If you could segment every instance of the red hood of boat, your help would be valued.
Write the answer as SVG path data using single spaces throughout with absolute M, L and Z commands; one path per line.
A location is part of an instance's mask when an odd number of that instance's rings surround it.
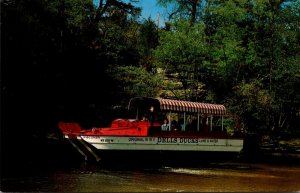
M 151 123 L 148 121 L 140 121 L 133 119 L 115 119 L 112 123 L 110 127 L 100 128 L 96 128 L 96 127 L 89 129 L 82 129 L 78 123 L 73 123 L 75 122 L 70 123 L 60 122 L 58 123 L 59 128 L 63 133 L 64 134 L 72 134 L 76 135 L 81 134 L 92 135 L 96 135 L 107 136 L 105 135 L 114 136 L 147 136 L 149 130 L 151 126 L 156 126 L 160 127 L 160 123 Z

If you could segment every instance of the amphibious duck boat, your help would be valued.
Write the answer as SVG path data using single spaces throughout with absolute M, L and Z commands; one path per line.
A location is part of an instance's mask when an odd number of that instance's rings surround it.
M 222 105 L 159 98 L 141 97 L 135 97 L 130 100 L 128 107 L 129 112 L 134 112 L 135 116 L 130 119 L 126 119 L 120 118 L 113 120 L 109 127 L 99 128 L 82 129 L 78 123 L 70 123 L 60 122 L 59 127 L 63 134 L 64 138 L 70 142 L 86 159 L 90 156 L 94 157 L 98 162 L 108 151 L 110 154 L 129 153 L 134 154 L 156 152 L 162 153 L 167 152 L 188 152 L 193 154 L 202 152 L 229 153 L 239 153 L 243 147 L 243 135 L 239 127 L 237 115 L 228 114 L 225 107 Z

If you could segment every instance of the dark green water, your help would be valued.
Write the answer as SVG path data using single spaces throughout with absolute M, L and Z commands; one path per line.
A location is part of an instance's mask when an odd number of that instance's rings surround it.
M 182 167 L 168 167 L 146 168 L 138 168 L 140 169 L 121 167 L 105 167 L 100 164 L 92 164 L 82 163 L 68 168 L 52 169 L 47 170 L 47 172 L 38 170 L 29 174 L 22 175 L 6 176 L 1 179 L 1 191 L 8 192 L 20 192 L 24 191 L 29 192 L 104 192 L 211 192 L 236 191 L 251 192 L 289 192 L 300 191 L 300 164 L 289 165 L 249 163 L 241 163 L 225 162 L 227 163 L 210 164 L 196 168 Z

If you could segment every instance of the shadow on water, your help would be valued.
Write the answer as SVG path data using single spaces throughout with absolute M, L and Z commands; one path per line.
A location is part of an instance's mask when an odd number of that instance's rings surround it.
M 220 153 L 210 152 L 183 152 L 169 151 L 165 152 L 153 151 L 143 151 L 139 152 L 135 151 L 130 152 L 122 151 L 114 151 L 112 152 L 102 152 L 100 157 L 104 158 L 100 162 L 103 167 L 110 168 L 128 168 L 132 169 L 141 168 L 141 169 L 150 167 L 150 168 L 173 167 L 205 167 L 211 165 L 211 163 L 219 163 L 238 160 L 237 154 L 233 154 L 218 152 Z
M 163 167 L 186 167 L 190 168 L 201 167 L 223 167 L 223 169 L 229 168 L 234 166 L 223 164 L 228 162 L 241 163 L 245 163 L 249 162 L 256 163 L 269 163 L 282 165 L 291 164 L 299 164 L 299 159 L 295 159 L 283 157 L 278 157 L 264 156 L 260 154 L 244 154 L 240 155 L 225 153 L 204 153 L 184 152 L 180 153 L 176 152 L 142 152 L 138 153 L 134 152 L 130 153 L 120 151 L 101 155 L 104 159 L 97 163 L 92 159 L 84 162 L 84 159 L 70 144 L 60 140 L 39 139 L 35 139 L 13 149 L 4 153 L 2 151 L 1 170 L 1 176 L 10 176 L 22 174 L 26 175 L 31 173 L 45 171 L 50 171 L 60 169 L 64 170 L 69 168 L 78 167 L 84 163 L 88 165 L 97 165 L 109 169 L 127 169 L 131 170 L 149 168 L 157 169 Z M 242 168 L 245 166 L 239 166 Z
M 194 156 L 194 154 L 184 153 L 179 156 L 176 154 L 149 154 L 131 155 L 126 153 L 127 159 L 123 159 L 117 156 L 109 155 L 109 159 L 102 160 L 98 163 L 92 160 L 86 161 L 70 146 L 58 141 L 37 141 L 23 149 L 31 148 L 32 151 L 25 151 L 6 158 L 1 173 L 1 191 L 7 192 L 33 192 L 37 191 L 46 192 L 139 192 L 158 192 L 167 191 L 176 192 L 185 191 L 192 192 L 245 191 L 300 191 L 299 179 L 300 171 L 300 166 L 295 163 L 273 161 L 260 162 L 259 159 L 255 162 L 249 162 L 246 157 L 232 157 L 229 159 L 222 157 L 210 155 L 202 155 Z M 39 151 L 42 147 L 43 151 Z
M 196 165 L 179 165 L 175 166 L 165 165 L 137 164 L 129 163 L 120 164 L 100 162 L 101 163 L 70 160 L 68 165 L 65 161 L 60 164 L 54 162 L 52 166 L 47 168 L 43 166 L 36 166 L 36 169 L 26 175 L 16 176 L 10 176 L 2 179 L 1 188 L 2 191 L 16 192 L 24 191 L 59 192 L 148 192 L 161 192 L 168 191 L 175 192 L 186 191 L 190 192 L 243 191 L 295 191 L 300 189 L 298 178 L 300 174 L 300 167 L 294 167 L 279 165 L 279 166 L 260 164 L 233 162 L 215 162 Z

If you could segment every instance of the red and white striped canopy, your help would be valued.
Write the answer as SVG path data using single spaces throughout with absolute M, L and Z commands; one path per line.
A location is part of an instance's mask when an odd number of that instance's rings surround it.
M 163 110 L 177 111 L 188 112 L 197 112 L 205 114 L 215 114 L 219 115 L 226 114 L 226 109 L 224 105 L 213 104 L 194 102 L 184 101 L 167 99 L 157 98 L 160 104 L 160 109 Z
M 159 98 L 141 97 L 135 97 L 137 98 L 132 98 L 129 103 L 129 108 L 136 105 L 141 106 L 147 106 L 152 105 L 156 108 L 158 108 L 162 111 L 168 111 L 187 112 L 198 112 L 203 114 L 222 115 L 226 114 L 226 109 L 224 105 L 214 104 L 203 103 L 186 101 Z

